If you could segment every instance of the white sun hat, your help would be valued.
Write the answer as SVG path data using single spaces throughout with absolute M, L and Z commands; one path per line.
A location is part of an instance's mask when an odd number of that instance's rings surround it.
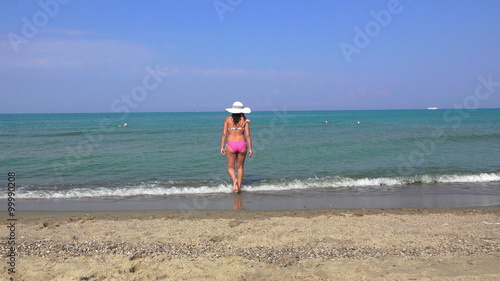
M 248 107 L 244 107 L 242 103 L 238 101 L 234 102 L 231 108 L 227 108 L 224 110 L 233 114 L 242 113 L 246 114 L 251 113 L 251 109 Z

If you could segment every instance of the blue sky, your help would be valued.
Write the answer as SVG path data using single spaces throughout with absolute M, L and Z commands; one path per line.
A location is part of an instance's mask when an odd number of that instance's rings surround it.
M 381 1 L 285 0 L 212 0 L 152 1 L 40 0 L 36 1 L 0 1 L 0 113 L 113 112 L 220 111 L 237 99 L 256 110 L 321 110 L 418 109 L 434 106 L 442 108 L 466 107 L 500 108 L 500 1 L 463 1 L 385 0 Z

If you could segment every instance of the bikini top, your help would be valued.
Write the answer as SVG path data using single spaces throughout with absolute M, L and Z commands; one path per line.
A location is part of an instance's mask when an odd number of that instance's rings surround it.
M 229 130 L 239 130 L 244 129 L 245 125 L 248 123 L 250 123 L 250 119 L 247 119 L 243 122 L 245 123 L 241 126 L 243 127 L 233 127 L 227 129 Z

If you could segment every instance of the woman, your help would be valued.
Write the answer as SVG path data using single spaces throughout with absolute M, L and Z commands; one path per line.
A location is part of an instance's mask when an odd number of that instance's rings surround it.
M 250 113 L 251 109 L 248 107 L 244 107 L 241 102 L 235 101 L 231 108 L 227 108 L 226 111 L 232 113 L 232 115 L 225 118 L 221 141 L 221 155 L 226 156 L 228 172 L 233 181 L 233 191 L 238 194 L 241 190 L 241 186 L 244 175 L 244 163 L 247 153 L 249 157 L 253 157 L 252 144 L 252 140 L 250 130 L 250 120 L 243 115 L 246 113 Z

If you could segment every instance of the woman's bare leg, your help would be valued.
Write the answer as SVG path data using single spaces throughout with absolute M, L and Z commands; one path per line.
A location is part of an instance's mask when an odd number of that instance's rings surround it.
M 233 191 L 235 192 L 239 192 L 239 184 L 238 179 L 236 175 L 235 166 L 237 157 L 237 153 L 234 153 L 231 148 L 227 145 L 226 151 L 227 167 L 228 173 L 231 178 L 233 181 Z
M 245 150 L 238 154 L 236 158 L 236 161 L 238 173 L 237 177 L 238 183 L 238 191 L 236 192 L 240 192 L 241 190 L 241 185 L 243 181 L 244 175 L 244 164 L 246 156 L 246 148 Z

